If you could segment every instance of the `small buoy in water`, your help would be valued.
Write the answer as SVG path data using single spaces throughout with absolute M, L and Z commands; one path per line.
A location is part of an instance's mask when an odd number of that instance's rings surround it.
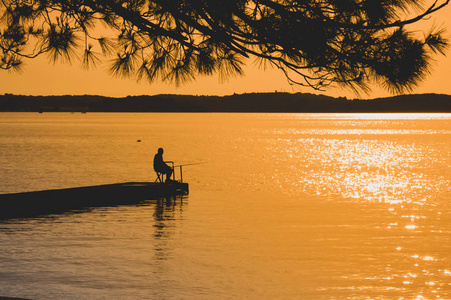
M 141 142 L 141 140 L 137 140 L 137 142 Z

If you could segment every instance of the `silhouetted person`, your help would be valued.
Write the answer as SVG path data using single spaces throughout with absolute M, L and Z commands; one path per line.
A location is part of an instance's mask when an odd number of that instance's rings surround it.
M 171 167 L 166 164 L 163 160 L 163 149 L 161 148 L 159 148 L 157 153 L 154 158 L 154 170 L 159 173 L 166 175 L 166 182 L 171 182 L 171 178 L 173 171 Z

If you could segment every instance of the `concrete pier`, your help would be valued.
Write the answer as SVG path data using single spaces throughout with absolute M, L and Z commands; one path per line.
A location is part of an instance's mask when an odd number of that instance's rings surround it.
M 175 195 L 186 195 L 189 191 L 188 183 L 160 183 L 138 182 L 127 182 L 122 183 L 103 185 L 61 189 L 8 194 L 0 194 L 0 219 L 10 218 L 35 216 L 43 214 L 59 213 L 65 211 L 76 210 L 91 207 L 110 206 L 130 204 L 135 204 L 145 200 L 157 199 Z

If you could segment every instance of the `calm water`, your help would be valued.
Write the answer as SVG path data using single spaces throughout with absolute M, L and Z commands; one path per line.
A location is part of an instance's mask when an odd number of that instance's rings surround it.
M 27 219 L 0 221 L 0 296 L 21 297 L 33 299 L 451 299 L 451 114 L 136 114 L 0 113 L 0 193 L 4 193 L 132 181 L 153 181 L 152 158 L 159 146 L 165 149 L 164 159 L 183 163 L 204 163 L 184 168 L 184 179 L 190 183 L 190 197 L 174 200 L 150 200 L 135 206 L 120 206 Z

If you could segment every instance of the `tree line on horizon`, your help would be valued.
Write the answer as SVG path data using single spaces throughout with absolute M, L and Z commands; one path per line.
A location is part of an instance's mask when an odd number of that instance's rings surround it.
M 90 95 L 76 96 L 27 96 L 7 94 L 0 96 L 0 111 L 17 112 L 451 112 L 451 96 L 438 94 L 422 94 L 397 96 L 367 100 L 355 99 L 348 99 L 344 97 L 335 98 L 330 96 L 298 93 L 250 93 L 248 94 L 237 94 L 226 96 L 163 95 L 147 96 L 130 96 L 123 98 L 116 98 Z

